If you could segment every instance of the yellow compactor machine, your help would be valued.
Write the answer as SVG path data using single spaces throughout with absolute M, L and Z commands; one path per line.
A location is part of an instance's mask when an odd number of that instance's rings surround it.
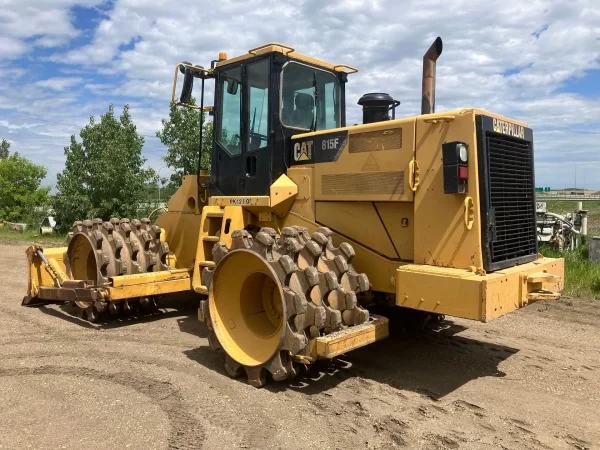
M 268 376 L 280 381 L 294 376 L 299 368 L 321 358 L 329 358 L 387 337 L 388 319 L 369 313 L 368 307 L 381 303 L 411 310 L 416 321 L 448 315 L 482 321 L 492 320 L 536 300 L 557 298 L 563 285 L 563 260 L 539 256 L 535 214 L 533 135 L 527 124 L 474 108 L 435 113 L 435 65 L 443 46 L 438 37 L 424 56 L 421 116 L 395 119 L 398 102 L 384 93 L 366 94 L 358 101 L 363 108 L 363 124 L 347 126 L 345 86 L 355 67 L 331 64 L 299 54 L 289 46 L 271 42 L 232 59 L 221 53 L 209 69 L 183 62 L 176 67 L 172 100 L 183 107 L 199 108 L 214 115 L 211 167 L 199 167 L 197 174 L 189 174 L 157 220 L 99 219 L 75 222 L 66 248 L 29 247 L 29 287 L 23 304 L 72 303 L 82 318 L 95 322 L 101 314 L 118 314 L 156 308 L 161 296 L 183 292 L 199 304 L 199 318 L 210 330 L 210 346 L 224 349 L 226 372 L 232 376 L 246 375 L 252 386 L 263 386 Z M 215 80 L 214 107 L 204 107 L 205 80 Z M 200 106 L 189 105 L 194 82 L 201 83 Z M 184 74 L 181 95 L 176 101 L 178 73 Z

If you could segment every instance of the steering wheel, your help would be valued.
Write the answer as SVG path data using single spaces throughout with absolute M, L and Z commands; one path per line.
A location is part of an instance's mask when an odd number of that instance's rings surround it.
M 266 141 L 268 140 L 268 136 L 255 132 L 250 131 L 249 134 L 250 138 L 259 137 L 260 137 L 261 141 Z

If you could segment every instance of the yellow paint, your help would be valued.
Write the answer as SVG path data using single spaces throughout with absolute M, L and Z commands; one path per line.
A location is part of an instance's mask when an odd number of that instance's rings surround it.
M 247 208 L 254 207 L 265 207 L 269 208 L 271 205 L 269 196 L 214 196 L 209 198 L 209 205 L 214 206 L 218 206 L 222 207 L 229 206 L 242 206 Z
M 412 261 L 414 257 L 414 215 L 412 202 L 377 202 L 375 205 L 387 232 L 391 238 L 395 249 L 399 255 L 399 258 L 404 261 Z
M 387 318 L 380 316 L 372 315 L 372 322 L 348 328 L 316 339 L 316 345 L 311 347 L 311 355 L 314 359 L 321 358 L 332 358 L 341 354 L 367 345 L 385 338 L 389 335 L 389 322 Z
M 275 214 L 280 217 L 285 216 L 289 210 L 298 192 L 298 186 L 289 178 L 285 175 L 281 175 L 270 187 L 270 206 Z
M 136 285 L 119 287 L 112 287 L 106 288 L 107 296 L 110 300 L 123 300 L 132 298 L 136 298 L 144 296 L 149 296 L 162 295 L 192 290 L 191 279 L 189 276 L 177 279 L 162 281 L 150 281 L 146 283 Z
M 411 118 L 347 127 L 349 133 L 348 142 L 336 162 L 314 164 L 314 199 L 318 201 L 412 201 L 414 196 L 408 183 L 409 166 L 413 156 L 415 119 Z M 372 151 L 356 151 L 351 153 L 349 149 L 352 145 L 353 137 L 363 140 L 365 133 L 381 131 L 393 132 L 401 129 L 401 137 L 398 148 L 391 147 L 381 151 L 377 138 L 372 140 Z M 333 131 L 331 130 L 296 135 L 292 139 L 313 136 Z
M 156 219 L 156 224 L 160 226 L 164 231 L 164 240 L 168 243 L 170 252 L 175 256 L 169 260 L 171 264 L 175 263 L 174 268 L 186 269 L 191 266 L 195 257 L 198 240 L 198 232 L 201 222 L 201 216 L 194 214 L 187 214 L 174 212 L 170 211 L 162 214 Z
M 333 64 L 323 61 L 304 55 L 295 52 L 295 48 L 279 43 L 270 43 L 252 49 L 246 54 L 240 56 L 217 62 L 216 67 L 221 67 L 240 62 L 259 55 L 265 55 L 271 53 L 281 53 L 295 59 L 336 71 L 351 73 L 357 72 L 358 70 L 350 66 L 343 64 Z
M 230 253 L 224 258 L 215 272 L 209 295 L 209 308 L 213 330 L 223 348 L 227 351 L 228 355 L 241 364 L 248 366 L 257 366 L 268 361 L 279 348 L 285 331 L 285 312 L 283 288 L 276 273 L 263 258 L 252 252 L 244 250 L 239 250 Z M 219 291 L 218 302 L 215 296 L 215 291 Z
M 405 265 L 397 270 L 397 281 L 396 304 L 400 306 L 486 322 L 506 314 L 527 304 L 529 293 L 542 289 L 552 292 L 558 292 L 563 289 L 564 259 L 541 258 L 536 261 L 483 275 L 479 275 L 469 270 L 412 264 Z M 542 283 L 527 283 L 527 275 L 534 275 L 542 271 L 555 276 Z
M 114 289 L 137 286 L 150 283 L 188 279 L 190 278 L 189 271 L 184 269 L 177 270 L 152 272 L 111 277 Z
M 483 263 L 481 246 L 480 211 L 476 138 L 474 109 L 455 112 L 453 121 L 429 122 L 430 116 L 418 116 L 416 128 L 416 156 L 420 166 L 420 185 L 415 194 L 414 206 L 415 222 L 414 263 L 459 268 L 467 268 L 471 266 L 482 267 Z M 453 141 L 461 141 L 467 143 L 469 155 L 468 175 L 469 179 L 467 195 L 473 199 L 473 220 L 471 229 L 465 228 L 465 195 L 444 195 L 443 181 L 442 143 Z
M 372 202 L 316 202 L 316 221 L 320 224 L 327 227 L 340 234 L 354 241 L 358 241 L 366 247 L 391 259 L 397 259 L 398 256 L 375 207 Z
M 33 246 L 28 248 L 26 252 L 27 256 L 28 270 L 28 295 L 34 298 L 37 294 L 37 288 L 44 286 L 47 287 L 54 287 L 55 285 L 54 281 L 50 275 L 46 270 L 43 262 L 36 252 L 34 251 L 41 246 Z M 43 253 L 48 260 L 53 260 L 53 264 L 64 273 L 66 270 L 63 259 L 67 247 L 59 247 L 53 248 L 43 249 Z
M 312 183 L 314 171 L 313 167 L 304 167 L 300 168 L 294 167 L 289 169 L 288 170 L 288 175 L 293 182 L 298 186 L 298 193 L 291 207 L 291 210 L 300 215 L 305 217 L 309 220 L 315 222 L 315 212 Z

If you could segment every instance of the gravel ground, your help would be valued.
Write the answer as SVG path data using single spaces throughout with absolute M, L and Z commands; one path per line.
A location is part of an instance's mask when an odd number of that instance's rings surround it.
M 271 384 L 256 390 L 243 381 L 227 378 L 222 367 L 224 355 L 208 350 L 205 326 L 197 321 L 195 301 L 173 301 L 156 316 L 92 325 L 81 321 L 59 307 L 26 308 L 19 306 L 26 289 L 25 245 L 0 245 L 0 357 L 0 449 L 40 448 L 91 449 L 235 448 L 336 449 L 358 448 L 473 449 L 583 449 L 600 448 L 600 303 L 581 299 L 567 299 L 551 303 L 538 303 L 487 324 L 458 319 L 447 320 L 441 327 L 411 337 L 398 335 L 349 354 L 292 383 Z

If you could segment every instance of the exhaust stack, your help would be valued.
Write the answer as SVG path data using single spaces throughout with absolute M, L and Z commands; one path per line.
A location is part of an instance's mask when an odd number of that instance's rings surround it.
M 430 114 L 435 112 L 435 95 L 436 73 L 436 61 L 441 54 L 443 49 L 442 39 L 438 36 L 423 57 L 422 99 L 421 114 Z

